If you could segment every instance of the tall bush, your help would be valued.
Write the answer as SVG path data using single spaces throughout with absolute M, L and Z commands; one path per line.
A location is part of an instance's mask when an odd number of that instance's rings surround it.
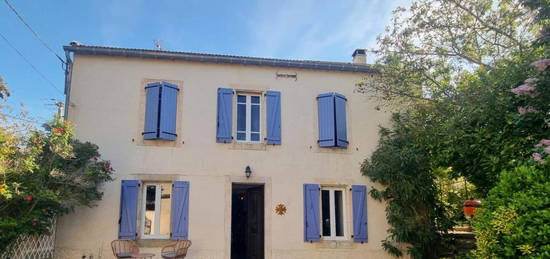
M 370 194 L 374 199 L 387 202 L 386 212 L 388 223 L 390 224 L 389 235 L 382 243 L 385 250 L 396 256 L 402 256 L 403 252 L 400 248 L 401 243 L 407 244 L 407 253 L 414 258 L 437 258 L 437 249 L 443 241 L 442 233 L 447 232 L 452 227 L 452 223 L 447 216 L 445 206 L 438 198 L 438 189 L 429 163 L 429 151 L 425 146 L 414 141 L 419 138 L 419 132 L 413 125 L 415 121 L 405 114 L 395 114 L 392 118 L 393 125 L 391 129 L 385 128 L 380 129 L 380 142 L 377 149 L 370 158 L 365 160 L 362 166 L 362 172 L 374 182 L 381 184 L 382 188 L 372 188 Z
M 102 193 L 99 189 L 101 183 L 112 180 L 111 176 L 113 171 L 109 161 L 101 160 L 97 146 L 88 142 L 83 143 L 74 138 L 71 124 L 58 117 L 45 125 L 45 131 L 34 131 L 22 136 L 16 134 L 7 126 L 0 126 L 0 253 L 20 235 L 31 234 L 48 234 L 53 218 L 68 213 L 78 206 L 93 206 L 93 202 L 101 199 Z
M 523 165 L 512 170 L 503 172 L 498 183 L 490 192 L 473 223 L 473 227 L 476 234 L 477 248 L 473 253 L 476 258 L 550 258 L 550 165 Z

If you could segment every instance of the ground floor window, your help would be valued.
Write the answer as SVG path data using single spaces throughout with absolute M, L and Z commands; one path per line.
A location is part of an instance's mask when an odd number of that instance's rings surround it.
M 345 193 L 343 188 L 326 188 L 322 187 L 320 200 L 321 206 L 321 219 L 322 235 L 324 239 L 345 239 L 345 229 L 344 220 L 345 216 L 344 201 L 344 193 Z
M 141 228 L 142 238 L 159 239 L 170 238 L 170 234 L 171 224 L 170 220 L 171 215 L 172 185 L 171 183 L 143 183 L 143 190 L 142 215 Z

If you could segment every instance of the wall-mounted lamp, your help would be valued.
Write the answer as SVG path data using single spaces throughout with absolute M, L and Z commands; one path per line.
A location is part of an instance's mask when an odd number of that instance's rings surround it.
M 245 171 L 246 178 L 249 178 L 251 176 L 252 172 L 250 166 L 246 166 Z

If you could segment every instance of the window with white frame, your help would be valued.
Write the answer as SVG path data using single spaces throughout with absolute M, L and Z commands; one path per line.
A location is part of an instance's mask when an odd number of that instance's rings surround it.
M 346 239 L 344 221 L 345 217 L 344 200 L 345 202 L 344 195 L 345 193 L 343 188 L 328 188 L 322 187 L 320 200 L 321 204 L 321 234 L 324 239 Z
M 260 142 L 261 136 L 260 130 L 261 108 L 261 96 L 258 94 L 252 94 L 238 93 L 237 96 L 236 111 L 237 109 L 237 130 L 236 134 L 237 138 L 237 141 L 244 142 Z
M 142 212 L 141 229 L 141 237 L 145 239 L 166 239 L 170 237 L 171 225 L 170 219 L 171 215 L 172 186 L 171 183 L 144 183 L 143 186 Z

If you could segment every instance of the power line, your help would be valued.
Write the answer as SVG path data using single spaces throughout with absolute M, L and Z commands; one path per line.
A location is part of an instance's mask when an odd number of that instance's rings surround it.
M 4 1 L 9 8 L 13 11 L 18 18 L 33 34 L 42 44 L 43 45 L 53 54 L 63 63 L 61 64 L 65 64 L 65 63 L 64 59 L 59 56 L 43 39 L 39 36 L 37 32 L 32 29 L 32 28 L 23 18 L 17 11 L 9 2 L 8 0 L 4 0 Z
M 51 81 L 33 65 L 14 45 L 12 45 L 10 41 L 1 33 L 0 32 L 0 37 L 3 38 L 6 43 L 23 59 L 29 66 L 47 82 L 48 82 L 50 86 L 51 86 L 58 92 L 63 95 L 64 93 Z

